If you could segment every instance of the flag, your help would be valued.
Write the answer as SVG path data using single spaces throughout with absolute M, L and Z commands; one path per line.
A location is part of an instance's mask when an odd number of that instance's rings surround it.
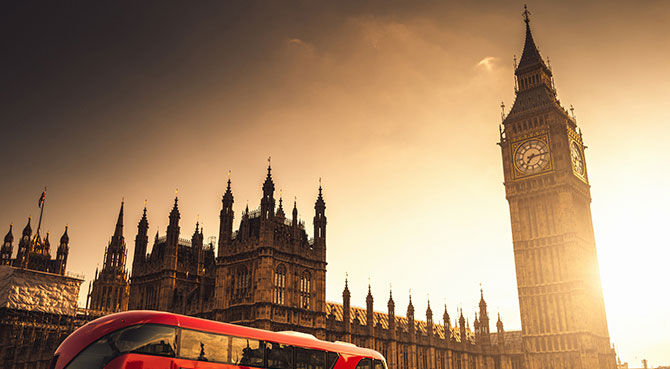
M 43 191 L 39 199 L 38 203 L 38 207 L 40 207 L 41 208 L 45 200 L 46 193 L 44 192 L 46 191 Z

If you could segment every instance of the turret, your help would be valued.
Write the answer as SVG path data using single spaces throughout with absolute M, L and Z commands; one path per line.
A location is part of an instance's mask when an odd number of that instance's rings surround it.
M 345 332 L 348 333 L 351 331 L 351 313 L 350 300 L 351 296 L 350 292 L 348 288 L 348 277 L 345 277 L 345 286 L 342 294 L 343 298 L 343 320 Z
M 414 308 L 413 304 L 412 303 L 411 294 L 410 292 L 409 298 L 409 302 L 407 310 L 408 330 L 409 333 L 411 337 L 414 335 L 415 329 Z
M 503 323 L 501 319 L 500 313 L 498 313 L 498 319 L 496 324 L 497 330 L 497 341 L 498 345 L 503 346 L 505 345 L 504 336 L 504 330 Z
M 432 310 L 430 306 L 430 302 L 428 299 L 427 303 L 426 318 L 426 325 L 427 337 L 428 335 L 429 339 L 432 338 L 433 334 L 433 314 Z
M 462 312 L 462 307 L 460 310 L 459 324 L 460 334 L 460 342 L 463 343 L 467 342 L 466 330 L 465 323 L 465 319 Z
M 68 226 L 65 226 L 64 232 L 60 239 L 59 246 L 57 252 L 56 261 L 57 269 L 55 272 L 58 274 L 64 275 L 65 273 L 68 255 L 69 253 L 69 245 Z
M 373 297 L 371 293 L 371 287 L 369 283 L 368 288 L 368 293 L 366 297 L 366 312 L 367 314 L 366 319 L 369 332 L 373 332 L 372 331 L 374 327 L 374 320 L 373 301 L 374 301 Z
M 204 237 L 202 231 L 199 227 L 199 222 L 196 222 L 195 230 L 191 238 L 191 248 L 194 258 L 196 262 L 196 275 L 201 275 L 203 271 L 204 265 L 204 254 L 203 245 Z
M 480 334 L 480 339 L 483 344 L 488 345 L 490 344 L 490 328 L 489 319 L 487 311 L 487 306 L 483 296 L 483 289 L 480 289 L 481 296 L 479 304 L 479 312 Z
M 135 244 L 133 264 L 133 273 L 138 273 L 140 267 L 144 262 L 147 254 L 148 238 L 148 230 L 149 226 L 147 218 L 147 214 L 146 201 L 145 204 L 142 217 L 139 222 L 137 227 L 138 229 L 137 234 L 135 240 Z
M 451 338 L 450 331 L 451 333 L 450 317 L 447 310 L 447 306 L 445 302 L 443 317 L 443 322 L 445 334 L 445 339 L 448 340 Z
M 283 200 L 281 194 L 279 200 L 279 205 L 276 213 L 276 217 L 282 221 L 286 218 L 285 215 L 285 213 L 283 209 Z
M 314 231 L 314 247 L 325 251 L 326 245 L 326 228 L 327 220 L 325 214 L 326 205 L 322 195 L 322 188 L 321 183 L 319 186 L 317 199 L 315 203 Z
M 220 229 L 219 234 L 217 256 L 222 257 L 224 252 L 224 248 L 229 245 L 232 239 L 233 225 L 234 216 L 233 207 L 234 199 L 231 188 L 231 181 L 229 177 L 227 184 L 226 192 L 224 194 L 222 198 L 222 208 L 220 214 Z
M 169 224 L 167 229 L 167 233 L 166 237 L 168 246 L 173 246 L 174 248 L 178 244 L 178 240 L 180 232 L 179 222 L 180 218 L 180 213 L 178 207 L 178 197 L 175 197 L 174 204 L 169 216 Z
M 388 324 L 389 330 L 393 336 L 394 333 L 395 335 L 395 305 L 394 301 L 392 297 L 392 292 L 390 289 L 389 295 L 389 299 L 387 304 L 388 310 Z
M 124 203 L 122 200 L 116 224 L 114 233 L 107 247 L 106 252 L 103 269 L 107 269 L 124 270 L 125 268 L 126 251 L 125 240 L 123 234 Z
M 271 174 L 271 170 L 270 159 L 268 159 L 268 163 L 267 174 L 266 179 L 263 185 L 263 196 L 261 200 L 261 219 L 265 220 L 270 219 L 274 217 L 275 205 L 275 201 L 273 196 L 275 187 L 272 178 Z
M 178 244 L 180 231 L 179 222 L 180 217 L 180 213 L 178 209 L 178 199 L 179 198 L 175 197 L 173 209 L 171 211 L 169 217 L 169 224 L 167 228 L 166 241 L 166 257 L 168 258 L 167 267 L 173 270 L 176 270 L 177 264 Z
M 297 204 L 297 200 L 298 199 L 294 200 L 294 205 L 292 213 L 292 226 L 295 228 L 299 227 L 298 226 L 298 215 Z
M 17 254 L 14 264 L 14 266 L 24 268 L 28 266 L 29 251 L 31 240 L 32 233 L 31 224 L 31 217 L 28 217 L 28 221 L 22 232 L 22 236 L 19 242 Z
M 11 265 L 11 258 L 13 250 L 13 236 L 12 232 L 13 224 L 10 224 L 9 230 L 7 234 L 5 235 L 3 244 L 0 250 L 0 265 Z
M 45 239 L 42 246 L 42 250 L 41 250 L 44 255 L 50 255 L 50 247 L 49 232 L 47 232 L 46 235 Z

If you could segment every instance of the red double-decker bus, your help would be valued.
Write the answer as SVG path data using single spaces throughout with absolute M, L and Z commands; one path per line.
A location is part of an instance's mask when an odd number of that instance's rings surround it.
M 294 332 L 273 332 L 163 312 L 149 311 L 130 311 L 110 315 L 97 319 L 79 328 L 63 341 L 57 350 L 51 364 L 51 369 L 196 369 L 249 368 L 291 369 L 388 369 L 383 356 L 377 351 L 358 347 L 353 344 L 321 341 L 311 336 Z

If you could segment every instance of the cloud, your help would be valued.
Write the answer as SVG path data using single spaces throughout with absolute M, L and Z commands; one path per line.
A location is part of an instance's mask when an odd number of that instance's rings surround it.
M 496 57 L 488 56 L 483 59 L 477 63 L 476 67 L 479 68 L 484 68 L 489 71 L 491 71 L 495 65 L 497 59 Z

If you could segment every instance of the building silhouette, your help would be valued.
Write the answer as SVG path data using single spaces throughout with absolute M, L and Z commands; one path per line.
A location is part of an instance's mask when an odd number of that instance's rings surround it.
M 176 196 L 169 217 L 169 223 L 165 236 L 160 237 L 157 231 L 151 252 L 147 253 L 149 225 L 145 206 L 142 217 L 139 223 L 135 243 L 133 266 L 131 274 L 130 295 L 128 305 L 130 309 L 149 309 L 201 316 L 206 312 L 211 311 L 214 293 L 215 262 L 213 244 L 204 246 L 202 228 L 196 223 L 194 232 L 190 240 L 180 238 L 178 199 Z
M 126 261 L 127 251 L 123 234 L 123 210 L 124 204 L 122 201 L 114 233 L 105 251 L 102 270 L 98 273 L 98 269 L 96 268 L 95 278 L 89 286 L 89 290 L 87 298 L 87 308 L 95 311 L 106 312 L 126 311 L 128 307 L 129 288 L 128 275 L 126 268 Z
M 51 247 L 48 232 L 43 240 L 39 228 L 34 235 L 31 226 L 31 218 L 29 217 L 26 225 L 23 230 L 19 240 L 17 253 L 15 258 L 12 258 L 13 252 L 13 225 L 10 226 L 0 250 L 0 265 L 11 265 L 20 268 L 65 275 L 67 260 L 69 252 L 69 237 L 67 231 L 67 225 L 60 239 L 56 254 L 56 258 L 51 259 Z
M 21 233 L 15 258 L 12 258 L 14 237 L 11 224 L 0 249 L 0 367 L 10 369 L 28 367 L 38 369 L 47 368 L 58 345 L 66 337 L 75 329 L 83 324 L 87 318 L 77 313 L 77 303 L 82 277 L 67 274 L 66 269 L 70 242 L 67 225 L 59 241 L 55 258 L 51 259 L 51 247 L 48 233 L 42 239 L 40 227 L 33 233 L 30 217 Z M 42 211 L 44 210 L 44 192 L 39 204 Z
M 268 166 L 258 210 L 250 211 L 248 207 L 242 212 L 237 230 L 233 230 L 235 216 L 233 210 L 234 198 L 230 178 L 222 198 L 216 257 L 213 243 L 204 244 L 202 227 L 197 223 L 190 241 L 180 237 L 178 197 L 174 202 L 165 236 L 156 235 L 151 250 L 147 253 L 149 225 L 145 208 L 139 222 L 130 281 L 125 280 L 123 267 L 114 263 L 126 261 L 122 232 L 123 204 L 120 211 L 114 235 L 105 252 L 105 266 L 97 277 L 91 295 L 91 308 L 108 312 L 124 310 L 114 291 L 122 291 L 125 284 L 130 290 L 128 309 L 151 309 L 167 311 L 271 330 L 293 330 L 312 334 L 320 339 L 351 342 L 360 346 L 377 349 L 385 355 L 391 368 L 422 369 L 434 368 L 471 369 L 483 368 L 502 369 L 520 369 L 524 366 L 520 332 L 505 332 L 499 315 L 496 327 L 498 332 L 491 334 L 489 314 L 482 290 L 473 330 L 461 312 L 453 326 L 445 305 L 442 323 L 435 323 L 430 306 L 423 320 L 415 316 L 411 298 L 406 318 L 396 314 L 393 298 L 389 296 L 387 313 L 374 311 L 374 299 L 369 289 L 365 301 L 366 309 L 353 307 L 346 278 L 342 303 L 325 302 L 327 219 L 323 188 L 319 185 L 313 212 L 313 238 L 309 237 L 294 200 L 290 218 L 286 216 L 282 197 L 275 203 L 272 168 Z M 111 295 L 102 286 L 111 286 Z
M 562 107 L 557 97 L 552 71 L 540 55 L 532 36 L 527 9 L 524 13 L 526 32 L 523 54 L 515 70 L 516 82 L 516 99 L 509 113 L 503 119 L 500 142 L 504 172 L 506 196 L 509 202 L 521 317 L 523 342 L 527 369 L 552 368 L 616 368 L 615 356 L 610 344 L 596 251 L 590 206 L 591 198 L 582 135 L 575 118 Z

